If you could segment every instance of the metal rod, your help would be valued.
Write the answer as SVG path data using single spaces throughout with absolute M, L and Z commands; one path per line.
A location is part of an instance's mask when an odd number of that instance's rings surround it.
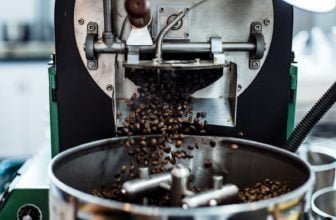
M 222 188 L 223 186 L 223 176 L 220 176 L 216 175 L 212 177 L 213 181 L 213 189 L 217 190 Z
M 123 184 L 122 189 L 122 193 L 128 196 L 132 197 L 145 192 L 159 188 L 161 183 L 166 182 L 170 182 L 172 178 L 170 173 L 163 173 L 165 174 L 161 174 L 153 175 L 146 179 L 137 179 L 128 181 Z
M 104 32 L 112 33 L 112 0 L 103 0 L 104 6 Z
M 179 164 L 173 169 L 171 173 L 172 177 L 172 181 L 170 193 L 171 193 L 171 205 L 175 206 L 179 206 L 182 205 L 182 198 L 187 195 L 189 191 L 188 188 L 188 183 L 190 175 L 190 171 L 185 167 L 183 165 Z
M 195 4 L 190 8 L 188 8 L 180 12 L 173 21 L 168 24 L 167 26 L 162 29 L 157 38 L 155 53 L 156 60 L 159 61 L 162 59 L 162 46 L 164 38 L 169 31 L 187 14 L 193 9 L 204 3 L 208 1 L 209 0 L 203 0 Z
M 209 205 L 214 206 L 226 200 L 230 199 L 234 197 L 238 194 L 239 190 L 237 186 L 230 184 L 228 184 L 217 190 L 213 190 L 201 193 L 186 197 L 182 200 L 183 206 L 183 208 L 194 208 L 202 206 L 206 206 Z
M 164 28 L 161 31 L 157 39 L 155 52 L 155 56 L 157 59 L 161 59 L 162 57 L 162 46 L 163 40 L 166 35 L 171 29 L 175 25 L 187 14 L 188 10 L 187 10 L 180 12 L 175 19 Z
M 206 53 L 211 52 L 211 44 L 206 42 L 182 43 L 169 43 L 167 42 L 162 44 L 162 51 L 166 53 Z M 223 42 L 222 45 L 223 51 L 229 52 L 230 51 L 245 51 L 250 52 L 256 50 L 256 45 L 252 43 L 244 42 Z M 109 47 L 102 41 L 97 41 L 94 45 L 94 49 L 96 53 L 125 53 L 127 48 L 125 44 L 121 43 L 113 45 L 113 47 Z M 151 46 L 140 46 L 139 49 L 140 52 L 151 53 L 155 51 L 156 44 Z

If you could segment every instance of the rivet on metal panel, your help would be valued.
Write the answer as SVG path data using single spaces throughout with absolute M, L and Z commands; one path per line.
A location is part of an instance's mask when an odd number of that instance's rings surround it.
M 85 22 L 83 18 L 80 18 L 78 21 L 78 22 L 80 25 L 84 25 Z
M 106 90 L 109 91 L 113 91 L 113 86 L 110 84 L 109 83 L 106 87 Z
M 88 65 L 89 68 L 92 69 L 96 69 L 96 63 L 92 61 L 90 61 Z
M 88 31 L 95 31 L 95 25 L 93 24 L 89 24 L 87 28 L 88 28 Z
M 267 18 L 264 20 L 264 24 L 267 26 L 269 26 L 271 22 L 269 18 Z
M 255 24 L 253 27 L 254 31 L 258 31 L 258 32 L 262 30 L 262 26 L 259 24 Z
M 242 87 L 243 86 L 239 84 L 237 89 L 239 93 L 240 90 L 241 92 Z

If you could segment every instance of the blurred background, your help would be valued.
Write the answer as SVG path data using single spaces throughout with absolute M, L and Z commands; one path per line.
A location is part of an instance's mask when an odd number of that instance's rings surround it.
M 25 154 L 29 155 L 33 154 L 43 145 L 49 145 L 48 84 L 47 64 L 50 54 L 54 53 L 53 12 L 54 0 L 11 0 L 1 4 L 0 11 L 0 113 L 0 157 L 12 156 Z M 336 79 L 336 11 L 325 14 L 312 14 L 295 8 L 295 25 L 293 35 L 293 48 L 299 68 L 299 77 L 297 121 L 301 119 L 318 99 Z M 326 116 L 311 136 L 310 140 L 322 140 L 324 145 L 336 145 L 336 112 L 335 108 Z

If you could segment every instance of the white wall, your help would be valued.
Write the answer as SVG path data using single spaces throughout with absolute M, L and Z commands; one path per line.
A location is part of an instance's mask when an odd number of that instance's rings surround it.
M 0 22 L 25 22 L 29 23 L 34 21 L 36 14 L 36 5 L 37 1 L 35 0 L 12 0 L 8 1 L 2 0 L 4 2 L 0 4 L 1 5 L 0 10 Z
M 48 91 L 48 79 L 47 64 L 43 62 L 35 63 L 29 63 L 14 62 L 10 63 L 0 63 L 0 156 L 8 156 L 24 154 L 30 154 L 34 153 L 44 144 L 45 144 L 49 134 Z

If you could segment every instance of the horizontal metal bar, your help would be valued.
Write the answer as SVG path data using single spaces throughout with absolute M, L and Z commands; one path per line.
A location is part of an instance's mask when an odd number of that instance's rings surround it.
M 211 52 L 211 44 L 209 43 L 195 42 L 197 43 L 167 43 L 167 42 L 162 45 L 163 52 L 168 53 L 194 53 Z M 123 43 L 115 43 L 112 47 L 108 47 L 105 43 L 101 41 L 97 41 L 94 45 L 95 53 L 121 53 L 125 52 L 127 46 Z M 246 51 L 248 52 L 256 50 L 256 45 L 252 43 L 242 42 L 223 42 L 222 45 L 223 51 Z M 140 52 L 150 53 L 155 51 L 155 44 L 151 46 L 140 46 L 139 49 Z

